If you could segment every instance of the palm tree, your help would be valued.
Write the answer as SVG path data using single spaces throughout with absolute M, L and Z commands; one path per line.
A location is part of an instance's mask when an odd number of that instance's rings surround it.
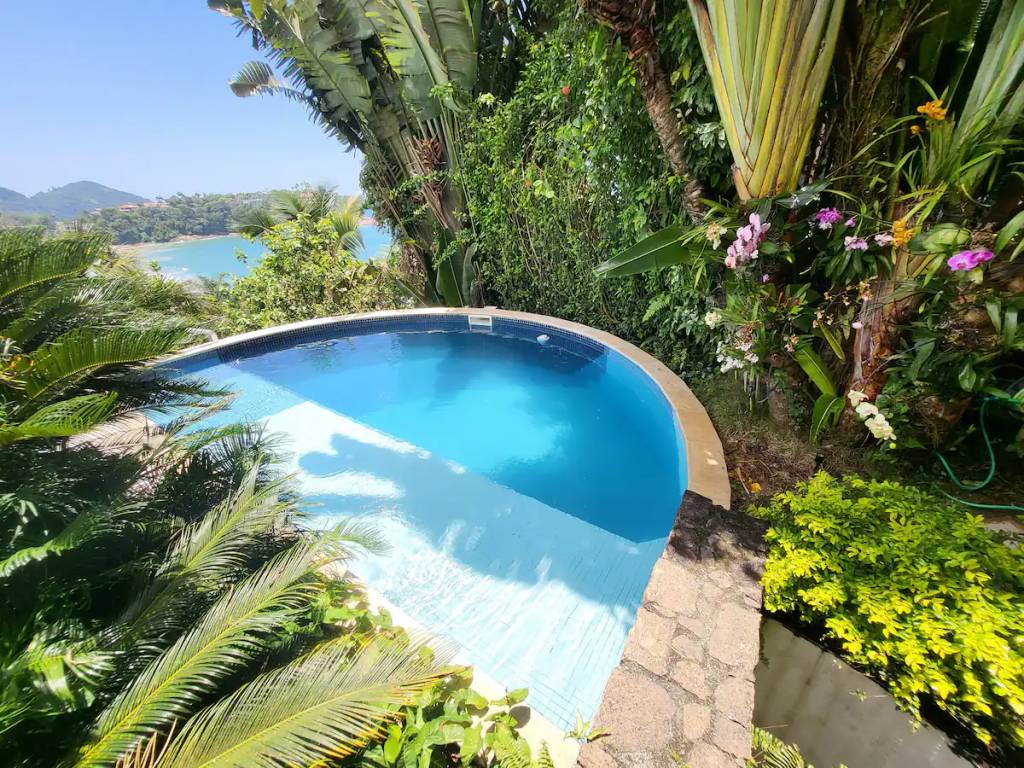
M 319 186 L 305 191 L 278 190 L 272 193 L 265 208 L 249 208 L 239 216 L 236 223 L 240 234 L 257 239 L 281 222 L 300 220 L 303 216 L 315 222 L 327 219 L 338 234 L 338 249 L 353 254 L 363 249 L 363 242 L 359 227 L 363 209 L 362 197 L 356 196 L 339 197 L 331 188 Z

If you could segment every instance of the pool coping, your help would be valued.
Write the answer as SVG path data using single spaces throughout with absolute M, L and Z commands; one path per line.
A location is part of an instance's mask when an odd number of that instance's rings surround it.
M 558 329 L 587 338 L 615 351 L 637 366 L 653 380 L 672 409 L 677 428 L 683 437 L 687 466 L 687 489 L 711 500 L 714 504 L 726 508 L 730 507 L 731 493 L 722 444 L 706 410 L 682 379 L 659 360 L 638 347 L 607 332 L 567 320 L 537 314 L 490 308 L 480 309 L 432 307 L 350 314 L 297 322 L 235 335 L 191 347 L 175 355 L 162 359 L 160 363 L 179 362 L 275 336 L 345 324 L 353 321 L 379 319 L 383 320 L 414 316 L 462 316 L 471 317 L 493 317 L 522 321 Z

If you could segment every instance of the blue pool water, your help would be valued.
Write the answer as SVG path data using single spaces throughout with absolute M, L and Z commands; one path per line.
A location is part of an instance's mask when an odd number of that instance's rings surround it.
M 653 564 L 663 549 L 686 482 L 683 447 L 668 406 L 654 382 L 618 353 L 563 349 L 559 343 L 503 335 L 496 331 L 383 332 L 344 336 L 242 358 L 204 365 L 193 374 L 240 393 L 226 417 L 262 420 L 289 438 L 293 468 L 322 525 L 344 514 L 372 519 L 393 547 L 388 555 L 364 556 L 351 567 L 372 589 L 431 630 L 456 640 L 474 664 L 508 687 L 529 686 L 533 708 L 561 727 L 570 728 L 578 711 L 587 720 L 595 713 L 606 678 L 617 663 Z
M 146 267 L 152 260 L 158 263 L 163 274 L 174 279 L 182 279 L 203 277 L 216 278 L 221 274 L 244 275 L 258 262 L 264 251 L 263 246 L 237 235 L 222 236 L 164 244 L 150 248 L 139 256 L 139 261 Z M 370 223 L 359 227 L 363 242 L 363 250 L 359 255 L 362 260 L 381 257 L 390 243 L 390 238 L 386 230 Z M 240 249 L 246 257 L 245 262 L 239 260 L 235 254 Z

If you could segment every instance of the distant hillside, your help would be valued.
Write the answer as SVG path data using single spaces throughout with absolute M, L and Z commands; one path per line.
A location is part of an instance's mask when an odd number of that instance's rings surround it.
M 104 208 L 129 203 L 141 203 L 145 201 L 143 197 L 109 187 L 90 181 L 78 181 L 30 196 L 23 195 L 13 190 L 0 187 L 0 213 L 43 214 L 52 216 L 57 219 L 69 219 L 98 208 Z

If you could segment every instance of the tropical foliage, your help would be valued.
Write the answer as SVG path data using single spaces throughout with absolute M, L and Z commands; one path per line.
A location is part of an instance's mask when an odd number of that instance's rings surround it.
M 1024 653 L 1020 641 L 1024 627 L 1024 609 L 1019 598 L 1024 585 L 1024 555 L 984 526 L 984 521 L 937 497 L 897 483 L 847 478 L 841 481 L 822 472 L 793 491 L 781 494 L 754 512 L 771 523 L 767 538 L 770 548 L 763 581 L 766 607 L 823 628 L 845 657 L 880 678 L 903 708 L 918 715 L 923 701 L 934 703 L 996 752 L 1024 747 Z
M 843 3 L 766 4 L 759 18 L 747 18 L 752 6 L 723 2 L 691 4 L 734 161 L 735 198 L 710 204 L 699 226 L 673 225 L 620 252 L 597 270 L 608 278 L 680 265 L 700 291 L 720 297 L 704 321 L 725 334 L 715 356 L 722 371 L 739 369 L 752 384 L 792 390 L 805 385 L 815 405 L 807 410 L 815 438 L 837 423 L 844 407 L 876 410 L 863 419 L 883 448 L 935 445 L 948 441 L 953 426 L 984 396 L 996 398 L 1006 414 L 1022 414 L 1011 361 L 1022 349 L 1016 322 L 1021 286 L 1017 256 L 1023 220 L 1011 213 L 1019 191 L 1012 163 L 1018 148 L 1011 134 L 1022 118 L 1021 63 L 1008 54 L 1024 32 L 1019 3 L 981 4 L 972 26 L 940 25 L 953 10 L 925 19 L 916 7 L 864 10 L 911 21 L 888 28 L 886 45 L 901 52 L 925 35 L 930 43 L 913 61 L 923 72 L 951 72 L 940 95 L 921 79 L 904 79 L 889 57 L 875 61 L 874 77 L 919 104 L 913 114 L 891 114 L 874 120 L 874 134 L 852 154 L 845 147 L 846 138 L 822 131 L 808 156 Z M 825 110 L 858 110 L 855 99 L 834 106 L 826 91 Z M 763 71 L 775 72 L 778 87 L 757 89 Z M 975 55 L 965 58 L 952 45 L 962 38 Z M 856 48 L 844 56 L 860 61 Z M 890 417 L 903 425 L 888 430 Z
M 210 7 L 232 16 L 284 71 L 285 83 L 262 61 L 244 65 L 230 85 L 237 96 L 276 94 L 304 104 L 327 131 L 367 157 L 364 184 L 376 213 L 391 225 L 404 248 L 407 283 L 423 303 L 458 305 L 479 302 L 471 221 L 466 214 L 464 193 L 457 181 L 460 164 L 460 112 L 479 89 L 497 89 L 515 67 L 517 31 L 528 22 L 524 4 L 512 3 L 497 13 L 490 3 L 464 0 L 375 0 L 371 2 L 246 2 L 242 0 L 210 0 Z
M 379 549 L 382 545 L 372 530 L 350 522 L 318 535 L 303 529 L 304 508 L 275 465 L 272 442 L 259 428 L 241 425 L 204 427 L 201 420 L 225 395 L 162 368 L 142 368 L 147 359 L 174 351 L 192 339 L 186 323 L 156 306 L 173 306 L 177 297 L 158 295 L 165 281 L 125 271 L 110 262 L 107 240 L 95 234 L 43 239 L 38 231 L 0 232 L 0 320 L 3 324 L 0 387 L 0 507 L 4 535 L 0 558 L 0 600 L 5 618 L 0 640 L 0 743 L 7 765 L 141 766 L 233 766 L 317 762 L 356 764 L 398 737 L 410 743 L 401 752 L 426 765 L 433 751 L 495 761 L 507 745 L 524 750 L 503 705 L 483 724 L 423 734 L 422 712 L 475 711 L 482 702 L 468 690 L 468 673 L 445 665 L 445 653 L 391 626 L 386 614 L 371 611 L 357 586 L 326 574 L 356 548 Z
M 174 195 L 149 206 L 137 206 L 130 210 L 122 210 L 118 207 L 106 208 L 82 218 L 84 223 L 92 229 L 109 233 L 117 244 L 130 244 L 142 242 L 165 242 L 184 236 L 225 235 L 233 231 L 234 220 L 248 209 L 262 205 L 267 197 L 264 193 L 242 193 L 236 194 Z
M 240 232 L 266 249 L 258 264 L 243 276 L 224 279 L 212 287 L 223 316 L 217 328 L 223 332 L 241 332 L 305 319 L 396 308 L 409 303 L 388 264 L 359 260 L 363 246 L 358 227 L 362 211 L 362 198 L 350 198 L 342 204 L 330 190 L 318 189 L 304 195 L 296 193 L 277 193 L 271 196 L 269 208 L 249 209 L 238 222 Z

